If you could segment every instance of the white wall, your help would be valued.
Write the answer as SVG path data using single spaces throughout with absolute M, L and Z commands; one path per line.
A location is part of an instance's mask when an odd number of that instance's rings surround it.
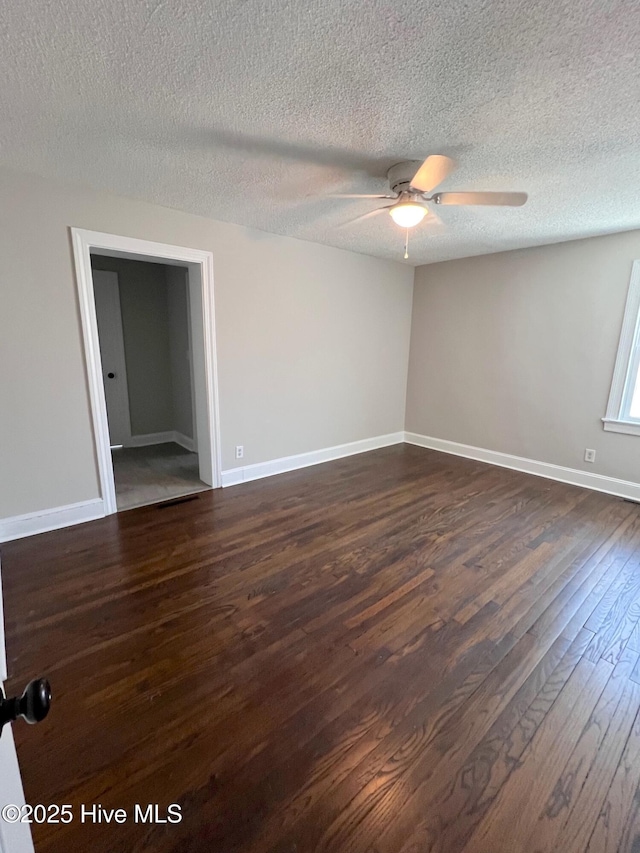
M 605 414 L 633 259 L 640 258 L 640 231 L 423 266 L 416 270 L 406 414 L 407 431 L 640 483 L 640 438 L 603 431 L 601 419 Z M 584 448 L 597 449 L 596 464 L 584 463 Z
M 0 254 L 2 258 L 0 331 L 0 519 L 99 497 L 99 489 L 86 383 L 69 228 L 74 226 L 211 251 L 214 255 L 223 469 L 234 467 L 233 446 L 244 444 L 246 465 L 397 431 L 403 428 L 413 280 L 412 268 L 311 243 L 277 236 L 7 170 L 0 170 Z

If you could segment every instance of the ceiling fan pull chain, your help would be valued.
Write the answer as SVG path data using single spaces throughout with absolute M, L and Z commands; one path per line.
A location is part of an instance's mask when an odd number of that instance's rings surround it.
M 408 250 L 409 234 L 409 230 L 407 227 L 406 232 L 405 248 L 404 255 L 404 259 L 408 259 Z

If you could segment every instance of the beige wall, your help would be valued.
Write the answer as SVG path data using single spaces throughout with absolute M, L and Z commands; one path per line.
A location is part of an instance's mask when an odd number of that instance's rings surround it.
M 605 413 L 632 264 L 640 255 L 640 231 L 423 266 L 416 270 L 406 414 L 407 431 L 628 480 L 640 481 L 640 438 L 603 431 L 601 420 Z M 584 463 L 585 447 L 597 449 L 596 464 Z
M 4 169 L 0 173 L 0 302 L 0 518 L 90 499 L 99 496 L 69 232 L 69 225 L 201 249 L 213 252 L 216 302 L 223 469 L 234 467 L 233 447 L 245 445 L 245 465 L 397 431 L 403 429 L 413 276 L 409 267 L 310 243 L 272 235 L 94 191 L 79 189 Z

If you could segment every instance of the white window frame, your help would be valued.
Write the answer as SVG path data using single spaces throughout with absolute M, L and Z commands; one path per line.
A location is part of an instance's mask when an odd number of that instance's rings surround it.
M 633 264 L 612 382 L 606 414 L 603 420 L 604 430 L 635 435 L 640 435 L 640 418 L 631 418 L 629 412 L 637 375 L 640 368 L 640 260 L 635 260 Z

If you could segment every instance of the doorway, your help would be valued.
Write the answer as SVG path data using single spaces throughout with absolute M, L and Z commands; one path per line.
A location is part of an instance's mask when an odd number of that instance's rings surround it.
M 178 497 L 220 485 L 219 430 L 213 296 L 212 258 L 210 253 L 71 228 L 73 242 L 99 474 L 105 514 Z
M 189 318 L 188 268 L 102 255 L 92 252 L 91 259 L 94 296 L 118 511 L 187 495 L 210 487 L 200 479 L 195 428 L 193 364 Z

